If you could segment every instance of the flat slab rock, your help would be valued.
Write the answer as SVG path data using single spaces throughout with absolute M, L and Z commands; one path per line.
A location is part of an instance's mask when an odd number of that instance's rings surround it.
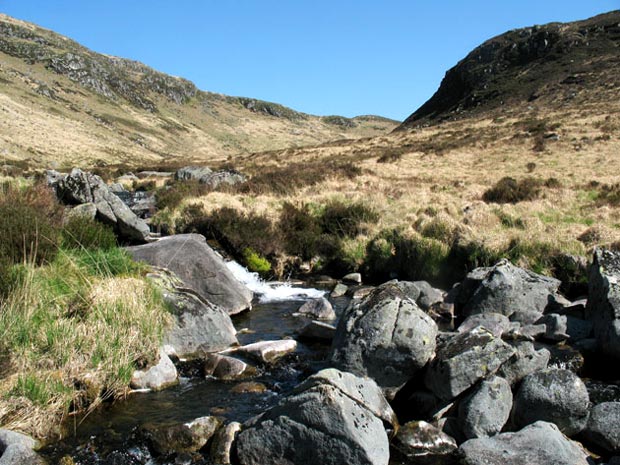
M 297 349 L 297 341 L 290 339 L 283 340 L 261 341 L 226 351 L 223 353 L 234 353 L 244 355 L 263 363 L 272 363 L 286 355 L 293 352 Z
M 579 443 L 570 440 L 564 436 L 554 424 L 539 421 L 514 433 L 503 433 L 490 438 L 471 439 L 461 445 L 458 452 L 462 456 L 460 465 L 589 465 L 588 456 Z

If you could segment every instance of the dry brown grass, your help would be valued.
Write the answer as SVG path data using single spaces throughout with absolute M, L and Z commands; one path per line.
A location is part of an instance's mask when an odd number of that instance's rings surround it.
M 615 186 L 620 180 L 620 141 L 618 133 L 610 133 L 609 127 L 619 109 L 617 103 L 611 102 L 606 108 L 609 114 L 597 113 L 591 108 L 552 113 L 539 109 L 487 119 L 466 120 L 344 144 L 335 144 L 239 157 L 234 166 L 256 177 L 266 171 L 288 173 L 292 165 L 314 167 L 314 171 L 322 171 L 321 179 L 315 183 L 297 186 L 287 193 L 262 191 L 258 194 L 217 192 L 186 200 L 182 204 L 200 204 L 207 212 L 225 205 L 246 212 L 255 211 L 276 219 L 284 202 L 324 205 L 334 198 L 352 202 L 363 202 L 380 212 L 380 219 L 372 224 L 368 232 L 356 239 L 355 250 L 381 231 L 398 228 L 406 235 L 446 235 L 434 238 L 448 243 L 455 237 L 483 245 L 490 250 L 509 254 L 511 250 L 530 252 L 519 257 L 524 266 L 532 261 L 540 248 L 584 255 L 595 245 L 609 244 L 620 240 L 620 210 L 617 205 L 605 201 L 605 186 Z M 485 203 L 483 193 L 507 175 L 518 180 L 529 178 L 541 181 L 537 198 L 512 204 Z M 559 140 L 545 140 L 542 152 L 536 144 L 536 134 L 522 130 L 533 119 L 545 119 L 560 136 Z M 359 175 L 347 177 L 330 168 L 335 162 L 352 164 L 359 170 Z M 593 225 L 604 231 L 597 241 L 585 243 L 578 238 Z M 380 158 L 386 153 L 400 153 L 387 163 Z M 172 223 L 177 212 L 172 212 L 169 217 Z M 546 182 L 555 177 L 559 182 Z

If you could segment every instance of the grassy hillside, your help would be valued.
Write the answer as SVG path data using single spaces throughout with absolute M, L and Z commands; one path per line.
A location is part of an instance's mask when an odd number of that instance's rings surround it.
M 319 117 L 297 112 L 281 105 L 249 98 L 231 97 L 199 90 L 189 81 L 158 72 L 138 62 L 99 54 L 53 32 L 0 14 L 0 110 L 3 116 L 0 120 L 0 162 L 38 167 L 104 166 L 114 164 L 141 166 L 195 162 L 213 163 L 240 154 L 320 143 L 332 140 L 373 136 L 392 130 L 398 122 L 375 116 L 347 118 L 333 116 Z

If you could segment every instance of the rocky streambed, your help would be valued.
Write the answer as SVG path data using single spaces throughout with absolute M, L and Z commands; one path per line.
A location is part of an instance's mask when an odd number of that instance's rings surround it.
M 134 393 L 127 401 L 103 408 L 69 425 L 73 432 L 64 442 L 47 446 L 40 453 L 52 463 L 107 464 L 352 464 L 571 465 L 620 464 L 620 253 L 601 250 L 594 252 L 587 296 L 572 301 L 560 294 L 560 282 L 502 261 L 491 267 L 475 269 L 446 293 L 423 282 L 391 281 L 375 287 L 361 285 L 361 276 L 348 276 L 349 283 L 331 283 L 327 299 L 311 293 L 300 300 L 289 287 L 280 303 L 253 301 L 252 283 L 231 270 L 199 234 L 173 236 L 127 250 L 136 258 L 152 266 L 151 278 L 161 287 L 175 320 L 163 343 L 159 362 L 133 374 L 132 388 L 159 392 Z M 0 464 L 34 463 L 29 440 L 0 430 Z M 98 212 L 113 209 L 117 223 L 126 229 L 132 223 L 101 186 L 85 180 Z M 75 187 L 65 178 L 59 185 L 67 189 Z

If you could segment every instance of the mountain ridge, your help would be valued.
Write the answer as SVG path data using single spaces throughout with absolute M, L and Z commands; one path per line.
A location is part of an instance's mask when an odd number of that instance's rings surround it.
M 403 122 L 399 130 L 487 112 L 502 112 L 502 107 L 512 109 L 536 105 L 556 108 L 581 102 L 579 93 L 586 93 L 585 103 L 609 98 L 610 92 L 620 87 L 620 78 L 614 70 L 620 65 L 620 10 L 596 16 L 585 20 L 568 23 L 554 23 L 511 30 L 486 41 L 472 51 L 447 72 L 435 94 Z
M 367 137 L 384 133 L 394 128 L 397 122 L 381 117 L 364 115 L 352 118 L 337 116 L 316 116 L 296 111 L 279 104 L 248 97 L 237 97 L 201 90 L 189 80 L 160 72 L 138 61 L 94 52 L 71 39 L 31 23 L 0 14 L 0 88 L 5 112 L 16 114 L 22 120 L 19 125 L 0 125 L 0 134 L 7 142 L 1 153 L 6 161 L 27 160 L 29 164 L 39 165 L 52 163 L 69 164 L 74 160 L 86 159 L 89 163 L 104 164 L 125 162 L 168 163 L 182 160 L 208 162 L 221 161 L 237 154 L 320 143 L 338 139 Z M 47 140 L 40 140 L 40 132 L 50 132 L 55 141 L 68 131 L 74 132 L 87 153 L 85 158 L 79 145 L 61 141 L 68 157 L 46 146 Z M 12 136 L 19 127 L 33 130 L 30 137 L 31 144 Z M 99 139 L 108 140 L 106 144 L 97 143 Z

